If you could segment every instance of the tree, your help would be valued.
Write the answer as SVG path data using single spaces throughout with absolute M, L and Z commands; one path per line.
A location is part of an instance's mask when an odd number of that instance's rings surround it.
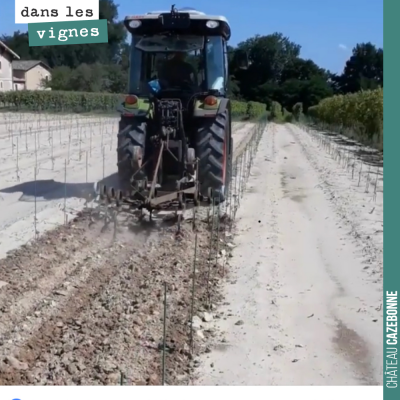
M 311 60 L 305 60 L 301 58 L 294 58 L 286 65 L 282 72 L 281 79 L 281 83 L 291 79 L 296 79 L 302 81 L 308 80 L 315 76 L 319 76 L 324 79 L 328 80 L 329 76 L 328 73 L 317 65 Z
M 242 90 L 245 97 L 249 96 L 249 92 L 250 88 L 264 83 L 268 81 L 280 82 L 283 70 L 291 61 L 299 56 L 300 50 L 300 46 L 291 41 L 280 33 L 274 33 L 266 36 L 257 35 L 238 44 L 238 49 L 247 51 L 249 56 L 249 60 L 251 64 L 247 71 L 234 71 L 234 75 L 242 82 Z
M 53 90 L 71 90 L 70 81 L 70 77 L 72 72 L 71 68 L 70 68 L 66 66 L 61 66 L 52 70 L 52 76 L 51 80 L 42 82 L 43 86 L 47 88 L 51 88 Z
M 347 62 L 341 75 L 333 77 L 333 81 L 337 91 L 340 93 L 353 93 L 360 90 L 373 89 L 383 86 L 383 50 L 369 42 L 358 44 L 352 49 L 352 55 Z
M 128 70 L 124 69 L 122 65 L 107 65 L 104 67 L 103 84 L 103 91 L 114 93 L 126 93 L 128 89 Z
M 299 57 L 301 46 L 291 41 L 281 33 L 275 33 L 271 35 L 263 36 L 258 35 L 239 44 L 235 51 L 246 51 L 251 64 L 247 70 L 241 70 L 237 68 L 233 60 L 230 65 L 242 96 L 247 100 L 252 100 L 265 103 L 270 107 L 275 100 L 289 111 L 297 103 L 303 103 L 305 111 L 309 107 L 316 104 L 323 98 L 334 93 L 328 82 L 330 76 L 329 72 L 321 68 L 311 60 L 305 60 Z
M 307 113 L 308 108 L 317 104 L 325 98 L 330 97 L 334 94 L 332 89 L 328 83 L 325 79 L 318 76 L 314 76 L 309 81 L 305 81 L 301 89 L 300 98 L 303 105 L 303 110 Z
M 1 40 L 10 48 L 15 52 L 23 59 L 32 59 L 31 53 L 35 51 L 36 47 L 29 47 L 29 41 L 27 32 L 23 32 L 19 31 L 15 31 L 13 35 L 2 35 L 0 40 Z
M 267 104 L 267 106 L 269 109 L 273 101 L 280 101 L 281 97 L 281 90 L 280 85 L 276 82 L 268 81 L 260 85 L 254 87 L 249 90 L 251 100 Z
M 232 99 L 237 100 L 241 100 L 242 98 L 241 96 L 239 82 L 235 80 L 236 79 L 232 76 L 230 76 L 228 81 L 227 88 L 228 92 L 228 96 Z
M 70 85 L 73 91 L 97 92 L 101 92 L 103 88 L 104 70 L 103 66 L 100 64 L 86 65 L 88 64 L 80 64 L 72 73 L 70 79 Z
M 56 90 L 68 91 L 69 90 L 76 91 L 97 92 L 124 93 L 127 91 L 128 79 L 128 75 L 127 71 L 123 69 L 121 65 L 105 65 L 98 63 L 89 65 L 87 64 L 80 64 L 75 70 L 65 66 L 55 67 L 52 72 L 52 79 L 46 83 L 44 83 L 46 87 Z

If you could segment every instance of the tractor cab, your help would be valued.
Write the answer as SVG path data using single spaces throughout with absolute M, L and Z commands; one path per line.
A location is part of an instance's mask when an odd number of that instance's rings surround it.
M 126 17 L 124 24 L 132 36 L 130 60 L 129 93 L 141 97 L 153 95 L 161 97 L 175 97 L 210 94 L 217 96 L 225 96 L 228 76 L 227 42 L 230 37 L 230 27 L 225 17 L 219 16 L 209 16 L 201 12 L 191 9 L 177 10 L 173 9 L 169 12 L 151 12 L 144 15 Z

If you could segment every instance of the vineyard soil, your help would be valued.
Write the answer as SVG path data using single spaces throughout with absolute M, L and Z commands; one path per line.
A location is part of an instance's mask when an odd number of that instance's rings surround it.
M 207 225 L 199 219 L 196 237 L 189 220 L 182 224 L 181 235 L 177 235 L 176 223 L 158 219 L 150 225 L 121 217 L 116 231 L 82 210 L 97 181 L 113 182 L 115 175 L 115 145 L 116 119 L 73 116 L 43 117 L 10 114 L 0 122 L 0 246 L 0 385 L 161 385 L 162 368 L 163 312 L 164 281 L 167 289 L 166 354 L 166 384 L 171 385 L 337 385 L 381 384 L 382 344 L 382 235 L 383 193 L 380 168 L 369 166 L 354 157 L 346 168 L 326 144 L 326 136 L 291 125 L 269 124 L 262 135 L 257 154 L 252 156 L 253 166 L 236 217 L 234 230 L 227 234 L 225 248 L 228 264 L 209 263 L 211 237 Z M 234 129 L 235 158 L 246 147 L 254 124 L 236 123 Z M 192 276 L 196 276 L 194 311 L 197 325 L 194 330 L 194 352 L 190 353 L 188 321 L 191 307 Z M 232 191 L 237 196 L 245 163 L 240 162 Z M 30 245 L 24 244 L 34 237 L 34 215 L 36 208 L 38 239 Z M 71 223 L 63 226 L 65 214 Z M 196 258 L 196 273 L 192 274 Z M 218 246 L 224 242 L 220 236 Z
M 355 176 L 330 154 L 317 135 L 290 124 L 280 125 L 271 124 L 261 141 L 242 203 L 237 215 L 237 235 L 231 261 L 231 276 L 225 287 L 225 302 L 218 312 L 218 318 L 206 325 L 221 332 L 221 338 L 214 342 L 213 351 L 203 356 L 197 384 L 206 385 L 382 385 L 382 248 L 383 192 L 379 186 L 376 193 L 366 184 L 367 172 Z

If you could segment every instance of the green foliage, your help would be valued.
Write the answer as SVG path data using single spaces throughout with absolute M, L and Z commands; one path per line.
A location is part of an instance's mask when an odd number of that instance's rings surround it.
M 299 103 L 297 103 L 293 106 L 292 113 L 295 120 L 298 121 L 300 120 L 303 113 L 303 105 L 300 101 Z
M 0 92 L 0 108 L 9 108 L 19 110 L 58 112 L 77 112 L 115 111 L 118 103 L 122 101 L 122 94 L 98 93 L 63 91 L 8 91 L 6 92 Z
M 294 118 L 294 115 L 285 108 L 279 103 L 275 101 L 274 100 L 271 104 L 270 111 L 268 118 L 271 121 L 278 122 L 276 123 L 289 122 L 293 122 Z
M 333 74 L 331 77 L 333 87 L 335 91 L 335 94 L 341 94 L 354 93 L 361 90 L 373 90 L 383 86 L 383 50 L 368 42 L 358 44 L 353 48 L 351 57 L 347 60 L 342 75 L 337 75 Z
M 114 112 L 117 106 L 123 99 L 124 94 L 83 92 L 61 91 L 45 91 L 14 91 L 0 92 L 0 108 L 24 111 L 70 112 L 74 113 L 107 111 Z M 266 114 L 266 105 L 255 102 L 243 102 L 232 100 L 232 116 L 234 119 L 247 120 L 255 120 L 260 118 Z
M 278 122 L 283 120 L 283 115 L 282 108 L 281 104 L 275 101 L 274 100 L 271 104 L 270 114 L 269 115 L 269 119 L 272 121 L 276 121 Z
M 238 119 L 242 119 L 246 117 L 247 110 L 247 106 L 246 102 L 236 101 L 237 100 L 232 100 L 231 103 L 231 108 L 232 118 Z
M 261 103 L 251 101 L 247 103 L 246 115 L 247 113 L 248 118 L 252 120 L 260 118 L 266 114 L 266 105 Z
M 44 86 L 53 90 L 60 91 L 70 91 L 122 93 L 127 91 L 128 79 L 128 73 L 122 69 L 121 65 L 105 65 L 96 63 L 91 65 L 85 64 L 81 64 L 75 69 L 63 66 L 54 68 L 52 72 L 52 79 L 47 82 L 43 82 Z
M 270 108 L 273 101 L 277 101 L 290 112 L 295 103 L 302 102 L 304 109 L 316 104 L 322 99 L 333 95 L 333 91 L 328 81 L 329 73 L 317 65 L 311 60 L 306 60 L 299 57 L 300 46 L 278 32 L 273 34 L 262 36 L 258 35 L 239 44 L 235 51 L 247 50 L 251 64 L 246 71 L 236 67 L 233 56 L 230 66 L 230 71 L 239 87 L 241 96 L 248 101 L 255 101 L 267 104 Z
M 266 113 L 266 105 L 261 103 L 255 102 L 244 102 L 240 101 L 232 100 L 232 117 L 236 119 L 249 120 L 256 120 L 262 118 Z
M 231 58 L 230 71 L 238 85 L 240 89 L 240 95 L 246 100 L 264 103 L 271 107 L 273 101 L 278 102 L 290 112 L 296 103 L 302 103 L 304 112 L 324 99 L 330 97 L 336 93 L 349 93 L 364 89 L 369 89 L 383 86 L 383 50 L 369 43 L 356 45 L 352 55 L 346 63 L 343 73 L 339 76 L 334 75 L 315 64 L 312 60 L 303 59 L 299 57 L 300 46 L 286 38 L 281 34 L 275 33 L 270 35 L 263 36 L 257 35 L 238 45 L 238 49 L 248 51 L 251 64 L 247 70 L 242 70 L 235 65 L 233 56 Z
M 293 114 L 285 109 L 283 109 L 283 121 L 289 123 L 290 123 L 294 121 L 294 117 Z
M 370 141 L 377 135 L 381 141 L 383 130 L 383 88 L 372 90 L 362 91 L 345 95 L 336 95 L 330 98 L 325 99 L 316 106 L 312 107 L 308 110 L 308 114 L 315 122 L 319 122 L 335 128 L 343 129 L 348 129 L 357 134 L 359 138 Z
M 235 81 L 234 76 L 233 78 L 232 76 L 228 78 L 227 89 L 227 93 L 230 99 L 235 100 L 241 100 L 242 98 L 239 85 L 237 81 Z

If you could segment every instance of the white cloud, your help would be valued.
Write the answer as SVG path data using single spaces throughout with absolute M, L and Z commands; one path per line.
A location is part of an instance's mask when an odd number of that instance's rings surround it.
M 348 49 L 346 45 L 342 44 L 340 44 L 338 45 L 339 49 L 343 50 L 347 50 Z

